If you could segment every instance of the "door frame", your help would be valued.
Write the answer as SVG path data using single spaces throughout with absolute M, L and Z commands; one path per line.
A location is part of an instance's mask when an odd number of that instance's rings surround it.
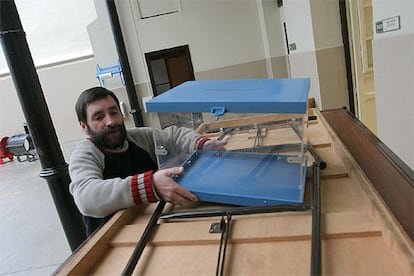
M 373 47 L 368 45 L 367 41 L 372 38 L 368 30 L 375 31 L 371 29 L 366 29 L 364 21 L 365 19 L 365 10 L 371 6 L 368 0 L 345 0 L 347 10 L 346 14 L 348 23 L 348 30 L 349 40 L 351 69 L 353 84 L 355 114 L 359 120 L 365 124 L 375 135 L 377 131 L 377 120 L 375 98 L 375 77 L 373 73 L 373 67 L 366 67 L 369 61 L 368 54 L 368 47 Z M 366 24 L 374 24 L 369 19 Z
M 156 96 L 157 96 L 154 78 L 151 65 L 151 61 L 159 59 L 166 59 L 171 57 L 184 56 L 186 57 L 189 73 L 191 80 L 195 80 L 194 71 L 191 59 L 191 57 L 189 49 L 189 45 L 181 45 L 183 46 L 179 46 L 167 49 L 160 50 L 152 52 L 145 53 L 145 57 L 147 65 L 149 75 L 152 89 L 155 97 Z M 168 77 L 170 81 L 170 76 L 169 76 Z M 167 70 L 168 76 L 169 74 Z
M 354 89 L 352 67 L 350 46 L 349 35 L 349 29 L 347 11 L 346 0 L 339 0 L 339 8 L 342 34 L 344 50 L 345 59 L 346 73 L 347 78 L 348 94 L 349 108 L 351 113 L 356 114 L 355 106 Z

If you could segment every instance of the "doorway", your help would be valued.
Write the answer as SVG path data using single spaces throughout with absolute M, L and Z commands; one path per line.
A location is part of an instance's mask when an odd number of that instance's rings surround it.
M 376 104 L 374 77 L 373 68 L 374 68 L 372 48 L 373 30 L 374 32 L 372 12 L 372 0 L 346 0 L 346 5 L 348 26 L 349 42 L 353 90 L 355 113 L 360 120 L 375 134 L 377 133 Z
M 152 88 L 155 96 L 159 95 L 168 90 L 186 81 L 195 79 L 188 45 L 184 45 L 168 49 L 146 53 L 145 56 L 148 68 Z
M 157 96 L 187 81 L 195 80 L 193 68 L 188 44 L 176 47 L 152 52 L 145 53 L 145 57 L 147 65 L 154 96 Z M 161 129 L 173 125 L 183 125 L 183 120 L 191 122 L 190 126 L 194 127 L 193 122 L 201 122 L 201 114 L 197 113 L 189 114 L 184 114 L 176 113 L 172 114 L 168 113 L 160 113 L 159 118 Z

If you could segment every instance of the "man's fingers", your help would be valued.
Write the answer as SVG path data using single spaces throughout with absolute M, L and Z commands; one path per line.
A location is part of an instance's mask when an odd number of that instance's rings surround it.
M 168 176 L 172 176 L 177 175 L 183 173 L 184 169 L 183 167 L 175 167 L 167 169 L 164 170 L 166 175 Z
M 197 197 L 186 189 L 181 186 L 179 186 L 176 191 L 179 196 L 189 201 L 197 201 L 198 199 Z
M 198 199 L 197 197 L 186 189 L 175 182 L 172 176 L 182 174 L 185 168 L 181 167 L 174 167 L 173 168 L 163 169 L 155 173 L 162 177 L 155 177 L 155 186 L 159 195 L 166 201 L 177 205 L 181 205 L 186 204 L 192 201 L 197 201 Z
M 167 193 L 164 194 L 165 198 L 163 199 L 169 202 L 178 205 L 183 205 L 191 202 L 192 201 L 196 201 L 198 200 L 196 196 L 184 188 L 178 185 L 171 192 Z
M 226 137 L 220 141 L 218 141 L 218 145 L 224 146 L 225 145 L 228 143 L 229 137 Z

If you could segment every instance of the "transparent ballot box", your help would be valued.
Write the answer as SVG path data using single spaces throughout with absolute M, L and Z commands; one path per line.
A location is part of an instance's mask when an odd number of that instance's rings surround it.
M 150 114 L 152 128 L 168 129 L 173 136 L 167 135 L 160 131 L 154 131 L 154 139 L 159 168 L 162 169 L 177 166 L 184 166 L 184 173 L 175 177 L 177 182 L 195 194 L 202 201 L 248 206 L 255 206 L 291 203 L 302 203 L 305 189 L 307 161 L 307 140 L 306 136 L 307 104 L 310 80 L 306 78 L 292 79 L 215 80 L 197 81 L 187 81 L 146 102 L 146 108 Z M 194 130 L 204 137 L 226 141 L 225 149 L 197 149 L 190 143 L 184 138 L 192 136 Z M 183 136 L 184 140 L 177 142 L 170 137 Z

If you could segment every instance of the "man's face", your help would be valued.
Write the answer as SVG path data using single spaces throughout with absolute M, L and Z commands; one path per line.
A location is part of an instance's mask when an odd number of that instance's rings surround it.
M 87 125 L 80 121 L 80 124 L 84 132 L 94 141 L 97 146 L 109 149 L 115 149 L 123 145 L 126 138 L 126 130 L 123 121 L 122 115 L 114 99 L 110 96 L 103 99 L 98 100 L 88 105 L 86 111 Z

